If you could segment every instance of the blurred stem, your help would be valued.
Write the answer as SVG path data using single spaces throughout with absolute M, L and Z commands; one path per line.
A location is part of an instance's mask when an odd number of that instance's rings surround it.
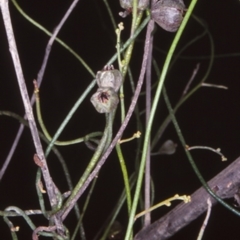
M 16 8 L 23 17 L 25 18 L 31 23 L 42 31 L 49 36 L 50 36 L 53 34 L 50 32 L 41 25 L 27 15 L 21 8 L 16 1 L 17 0 L 11 0 Z M 93 77 L 95 77 L 95 74 L 91 69 L 79 55 L 66 44 L 61 40 L 58 38 L 56 38 L 56 41 L 72 54 L 72 55 L 78 59 L 85 68 L 91 75 Z M 139 27 L 135 32 L 132 37 L 127 40 L 121 50 L 121 52 L 125 50 L 129 45 L 139 34 L 144 28 L 148 22 L 150 18 L 149 15 L 142 23 Z M 117 54 L 115 54 L 108 62 L 106 65 L 110 65 L 111 64 L 116 60 L 117 56 Z M 135 25 L 138 26 L 138 25 L 139 24 Z M 103 0 L 105 1 L 107 0 Z
M 71 239 L 72 240 L 74 240 L 75 239 L 79 228 L 81 227 L 84 215 L 85 214 L 90 201 L 90 199 L 92 195 L 94 189 L 97 181 L 97 178 L 95 178 L 91 185 L 91 187 L 89 191 L 83 207 L 82 213 L 80 219 L 78 221 L 77 226 L 76 226 L 72 236 Z
M 211 58 L 211 55 L 207 55 L 195 56 L 181 55 L 179 58 L 187 60 L 206 60 Z M 235 57 L 239 57 L 240 56 L 240 52 L 237 52 L 233 53 L 220 54 L 216 54 L 214 55 L 214 59 L 227 58 Z
M 106 7 L 110 18 L 113 26 L 114 31 L 117 27 L 116 22 L 113 15 L 112 11 L 109 5 L 107 0 L 103 0 L 104 3 Z
M 150 140 L 150 136 L 152 125 L 157 107 L 162 89 L 164 81 L 166 77 L 170 62 L 172 58 L 173 54 L 182 34 L 185 27 L 197 1 L 198 0 L 192 0 L 187 12 L 178 30 L 172 43 L 166 58 L 161 75 L 160 77 L 158 86 L 155 95 L 152 105 L 152 107 L 145 135 L 142 155 L 137 182 L 130 216 L 126 234 L 125 236 L 125 240 L 129 240 L 132 229 L 134 222 L 134 218 L 136 211 L 137 205 L 139 200 L 140 192 L 142 185 L 142 180 L 143 178 L 146 161 L 146 157 L 148 145 Z
M 119 198 L 119 199 L 111 213 L 106 221 L 108 224 L 104 231 L 104 232 L 100 240 L 105 240 L 107 237 L 109 233 L 111 227 L 118 215 L 126 199 L 126 189 L 124 188 Z M 130 177 L 129 179 L 130 183 L 130 189 L 132 189 L 136 181 L 136 176 L 134 172 Z M 97 234 L 94 240 L 98 240 L 100 234 Z

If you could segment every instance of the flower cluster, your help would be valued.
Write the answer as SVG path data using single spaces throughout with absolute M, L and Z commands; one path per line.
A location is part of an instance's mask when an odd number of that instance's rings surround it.
M 97 89 L 96 93 L 92 94 L 91 101 L 96 110 L 100 113 L 107 113 L 111 112 L 116 109 L 117 105 L 119 102 L 119 100 L 117 92 L 119 89 L 122 83 L 122 75 L 120 71 L 116 69 L 114 69 L 112 65 L 110 66 L 105 66 L 103 70 L 97 72 L 96 77 L 97 83 L 99 88 Z

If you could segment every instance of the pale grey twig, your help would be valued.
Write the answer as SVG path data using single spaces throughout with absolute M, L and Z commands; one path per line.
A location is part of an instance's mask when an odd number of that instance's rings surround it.
M 71 13 L 75 7 L 79 0 L 74 0 L 72 4 L 71 4 L 69 8 L 60 22 L 54 30 L 54 31 L 46 47 L 45 54 L 42 65 L 37 78 L 38 86 L 40 87 L 45 70 L 49 56 L 51 51 L 52 45 L 57 36 L 57 35 Z M 10 162 L 15 151 L 21 136 L 24 129 L 24 125 L 22 123 L 19 128 L 16 136 L 13 143 L 11 148 L 3 165 L 0 171 L 0 180 L 1 180 Z M 32 107 L 35 102 L 35 97 L 32 93 L 31 102 Z M 26 115 L 25 114 L 24 119 L 26 119 Z
M 44 178 L 49 199 L 52 207 L 56 206 L 58 201 L 56 192 L 57 190 L 53 182 L 48 169 L 43 150 L 36 125 L 35 119 L 34 118 L 32 109 L 25 82 L 21 65 L 14 36 L 10 15 L 9 11 L 8 0 L 0 0 L 0 5 L 8 41 L 9 47 L 17 77 L 17 79 L 25 110 L 26 115 L 29 125 L 35 148 L 38 156 L 42 163 L 42 168 L 41 166 L 42 173 Z M 61 222 L 56 218 L 54 218 L 56 226 L 62 226 Z
M 208 221 L 210 217 L 212 207 L 212 203 L 209 197 L 207 200 L 208 209 L 207 207 L 207 213 L 203 223 L 201 227 L 200 231 L 198 235 L 197 240 L 201 240 L 203 236 L 205 230 L 208 223 Z
M 49 41 L 46 48 L 45 53 L 45 54 L 41 68 L 38 74 L 37 81 L 39 87 L 40 87 L 45 70 L 46 66 L 49 56 L 52 46 L 53 42 L 54 42 L 56 37 L 63 25 L 66 21 L 69 16 L 77 4 L 79 0 L 74 0 L 67 11 L 64 16 L 60 22 L 54 30 L 53 34 L 49 40 Z

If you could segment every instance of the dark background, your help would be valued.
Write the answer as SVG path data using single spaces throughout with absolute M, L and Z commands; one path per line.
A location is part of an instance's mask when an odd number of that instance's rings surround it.
M 240 4 L 238 0 L 222 1 L 205 1 L 197 2 L 194 14 L 206 21 L 214 40 L 216 56 L 213 67 L 207 82 L 227 86 L 228 90 L 212 88 L 202 88 L 182 106 L 177 115 L 178 120 L 187 143 L 191 145 L 203 145 L 221 149 L 229 162 L 221 162 L 219 156 L 210 152 L 195 150 L 192 154 L 206 180 L 213 177 L 239 156 L 240 124 L 239 103 L 240 56 L 230 57 L 219 57 L 220 54 L 240 53 L 240 33 L 239 29 L 240 17 Z M 103 1 L 81 0 L 63 27 L 58 36 L 76 51 L 90 66 L 95 73 L 102 68 L 115 52 L 115 34 Z M 53 135 L 74 103 L 90 82 L 92 78 L 76 59 L 58 44 L 54 43 L 40 92 L 43 118 L 49 131 Z M 31 159 L 35 152 L 29 130 L 26 129 L 3 179 L 0 183 L 0 210 L 13 205 L 25 210 L 39 208 L 35 187 L 35 177 L 37 168 Z M 169 156 L 157 156 L 152 159 L 152 173 L 156 189 L 155 203 L 176 194 L 190 194 L 201 186 L 185 156 L 171 123 L 155 150 L 167 139 L 172 139 L 179 144 L 176 154 Z M 114 151 L 101 171 L 95 192 L 91 200 L 84 222 L 88 239 L 92 239 L 112 209 L 123 188 L 123 180 L 116 155 Z M 40 69 L 48 38 L 45 34 L 24 19 L 10 1 L 10 10 L 17 44 L 27 86 L 30 94 L 33 90 L 32 82 Z M 177 102 L 197 63 L 200 63 L 200 69 L 194 83 L 200 81 L 206 71 L 209 62 L 208 58 L 202 59 L 197 57 L 210 55 L 209 40 L 205 37 L 186 50 L 182 55 L 196 58 L 188 59 L 180 58 L 167 76 L 166 85 L 172 105 Z M 23 115 L 24 111 L 11 58 L 8 49 L 4 26 L 0 20 L 0 110 L 8 110 Z M 19 0 L 19 5 L 33 18 L 50 31 L 58 24 L 72 1 L 42 0 L 31 1 Z M 104 126 L 104 115 L 98 114 L 88 100 L 78 110 L 59 139 L 70 139 L 79 137 L 93 131 L 102 131 Z M 215 206 L 203 239 L 239 239 L 239 218 L 220 206 Z M 74 183 L 78 181 L 92 154 L 83 143 L 72 146 L 59 148 L 66 160 Z M 4 161 L 9 151 L 20 124 L 15 120 L 1 115 L 0 120 L 0 167 Z M 48 161 L 51 174 L 55 182 L 62 192 L 68 190 L 61 167 L 52 153 Z M 204 216 L 203 216 L 175 235 L 172 239 L 196 239 Z M 135 83 L 139 76 L 143 50 L 143 41 L 137 41 L 131 64 Z M 178 50 L 194 37 L 202 33 L 203 28 L 191 19 L 178 46 Z M 157 27 L 154 44 L 164 51 L 168 50 L 174 35 Z M 121 8 L 117 0 L 108 0 L 118 24 L 122 20 L 126 28 L 122 37 L 124 41 L 128 38 L 131 18 L 122 19 L 117 15 Z M 134 169 L 136 142 L 131 142 L 122 146 L 130 174 Z M 19 239 L 31 239 L 31 230 L 21 218 L 14 218 L 13 223 L 20 226 Z M 165 103 L 161 99 L 154 126 L 155 130 L 167 114 Z M 11 239 L 9 229 L 1 217 L 0 221 L 1 239 Z M 126 138 L 136 131 L 136 119 L 133 117 L 124 135 Z M 170 210 L 166 206 L 152 212 L 153 220 L 160 217 Z M 118 219 L 125 228 L 127 224 L 127 210 L 125 205 Z M 154 56 L 161 67 L 166 55 L 162 53 L 154 50 Z M 71 232 L 75 225 L 73 212 L 65 223 Z M 128 83 L 126 83 L 126 106 L 128 106 L 132 95 Z M 43 218 L 33 217 L 35 224 L 47 224 Z M 120 125 L 118 117 L 114 126 L 115 133 Z M 144 109 L 143 97 L 140 101 L 140 110 Z M 139 40 L 144 40 L 145 32 L 140 35 Z M 86 195 L 79 202 L 82 207 Z M 234 204 L 234 200 L 229 200 L 230 205 Z M 187 7 L 190 1 L 184 1 Z M 154 76 L 152 82 L 158 79 Z

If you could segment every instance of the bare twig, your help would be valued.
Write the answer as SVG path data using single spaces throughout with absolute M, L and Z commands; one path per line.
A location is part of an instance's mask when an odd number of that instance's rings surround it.
M 214 84 L 206 83 L 202 83 L 201 86 L 206 87 L 210 87 L 219 88 L 227 90 L 229 88 L 227 86 Z
M 198 149 L 202 149 L 211 151 L 221 156 L 221 160 L 223 161 L 227 161 L 227 158 L 221 153 L 221 149 L 220 148 L 214 149 L 210 147 L 206 146 L 190 146 L 186 145 L 186 150 L 190 151 L 191 150 Z

